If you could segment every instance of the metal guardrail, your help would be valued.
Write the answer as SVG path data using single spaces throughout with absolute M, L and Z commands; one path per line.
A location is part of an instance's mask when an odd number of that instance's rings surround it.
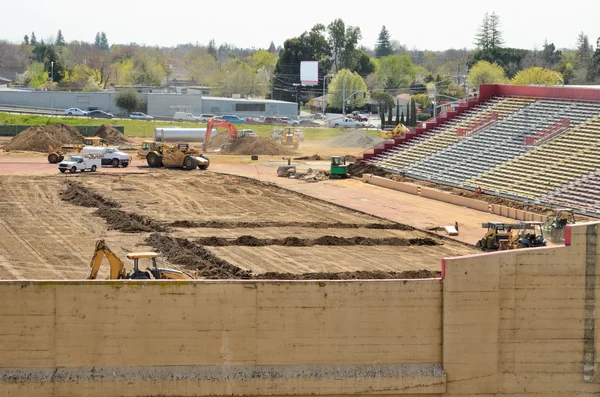
M 563 118 L 553 123 L 543 130 L 534 136 L 527 136 L 523 137 L 524 146 L 538 146 L 543 143 L 562 133 L 570 127 L 570 120 Z

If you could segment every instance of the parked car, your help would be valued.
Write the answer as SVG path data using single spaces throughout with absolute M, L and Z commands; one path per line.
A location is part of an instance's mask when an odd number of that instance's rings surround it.
M 244 123 L 246 122 L 245 119 L 239 117 L 235 115 L 224 115 L 220 118 L 222 119 L 229 122 L 234 123 Z
M 84 116 L 88 114 L 89 113 L 78 108 L 68 108 L 70 109 L 66 109 L 64 113 L 67 115 Z
M 213 114 L 201 114 L 199 117 L 201 122 L 208 122 L 209 119 L 214 118 L 217 116 Z
M 91 118 L 113 118 L 113 115 L 110 113 L 100 110 L 94 110 L 87 113 L 87 116 Z
M 352 113 L 352 118 L 357 121 L 363 122 L 367 122 L 368 120 L 368 116 L 367 116 L 356 111 Z
M 320 124 L 312 120 L 308 119 L 304 119 L 299 121 L 299 125 L 301 126 L 314 127 L 320 126 Z
M 173 117 L 174 120 L 179 121 L 183 121 L 200 122 L 202 121 L 201 117 L 195 116 L 191 113 L 187 112 L 176 112 Z
M 266 116 L 263 121 L 264 124 L 283 124 L 283 122 L 277 117 L 270 116 Z
M 331 121 L 331 125 L 334 127 L 351 128 L 362 128 L 366 127 L 365 123 L 360 122 L 348 117 L 342 119 L 338 119 Z
M 262 121 L 259 118 L 247 117 L 245 120 L 246 123 L 254 124 L 258 124 Z
M 101 161 L 101 165 L 111 165 L 116 168 L 120 166 L 125 168 L 131 163 L 132 159 L 127 153 L 122 152 L 116 147 L 89 146 L 85 146 L 81 151 L 81 155 L 93 155 L 99 157 Z
M 134 112 L 130 114 L 130 118 L 132 119 L 139 120 L 154 120 L 154 117 L 147 115 L 141 112 Z
M 238 131 L 238 137 L 255 137 L 257 136 L 255 132 L 253 130 L 249 129 L 245 129 Z
M 279 120 L 283 123 L 285 123 L 289 125 L 297 125 L 300 123 L 296 120 L 292 119 L 288 117 L 279 117 Z

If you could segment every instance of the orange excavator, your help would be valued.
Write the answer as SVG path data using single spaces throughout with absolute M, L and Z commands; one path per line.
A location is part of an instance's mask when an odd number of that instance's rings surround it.
M 238 136 L 238 132 L 234 124 L 230 122 L 220 119 L 210 118 L 207 123 L 205 139 L 203 145 L 203 151 L 206 152 L 213 128 L 217 129 L 221 127 L 226 127 L 228 131 L 229 135 L 229 141 L 231 142 L 235 140 Z

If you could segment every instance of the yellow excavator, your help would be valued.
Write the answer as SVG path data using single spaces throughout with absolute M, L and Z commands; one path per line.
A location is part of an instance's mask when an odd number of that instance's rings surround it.
M 167 279 L 190 280 L 194 278 L 178 270 L 158 267 L 156 261 L 157 253 L 153 252 L 146 252 L 130 253 L 126 255 L 128 259 L 133 260 L 134 266 L 132 273 L 127 273 L 124 264 L 120 258 L 110 249 L 105 240 L 98 240 L 96 244 L 94 252 L 86 279 L 91 280 L 95 280 L 97 276 L 104 257 L 106 257 L 110 265 L 110 272 L 109 279 L 113 280 L 120 279 Z M 151 259 L 152 266 L 144 270 L 139 269 L 139 259 Z
M 402 138 L 406 135 L 405 134 L 410 132 L 410 131 L 407 127 L 400 123 L 392 130 L 384 130 L 380 132 L 380 137 L 386 139 Z

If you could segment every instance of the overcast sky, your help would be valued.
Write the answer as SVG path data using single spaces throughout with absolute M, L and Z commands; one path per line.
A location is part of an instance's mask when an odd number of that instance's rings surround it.
M 473 37 L 485 12 L 495 11 L 501 18 L 506 46 L 530 49 L 541 47 L 546 39 L 560 48 L 575 47 L 578 32 L 585 32 L 594 46 L 600 34 L 600 24 L 598 20 L 600 5 L 597 0 L 575 0 L 558 3 L 536 0 L 506 0 L 494 2 L 469 0 L 457 1 L 415 1 L 411 2 L 382 0 L 376 1 L 305 0 L 301 1 L 231 0 L 226 1 L 180 0 L 173 1 L 105 0 L 98 2 L 55 2 L 47 0 L 29 0 L 24 3 L 9 1 L 2 5 L 2 21 L 0 25 L 0 38 L 20 43 L 25 35 L 35 31 L 37 39 L 54 37 L 59 28 L 67 41 L 76 40 L 93 41 L 97 31 L 105 31 L 110 44 L 135 42 L 139 44 L 166 46 L 188 43 L 207 44 L 212 37 L 218 44 L 227 43 L 244 48 L 266 48 L 271 41 L 280 46 L 286 39 L 297 36 L 317 23 L 329 24 L 335 18 L 342 18 L 346 24 L 360 27 L 362 32 L 361 44 L 372 48 L 383 24 L 390 30 L 391 37 L 410 48 L 441 50 L 451 48 L 473 48 Z

